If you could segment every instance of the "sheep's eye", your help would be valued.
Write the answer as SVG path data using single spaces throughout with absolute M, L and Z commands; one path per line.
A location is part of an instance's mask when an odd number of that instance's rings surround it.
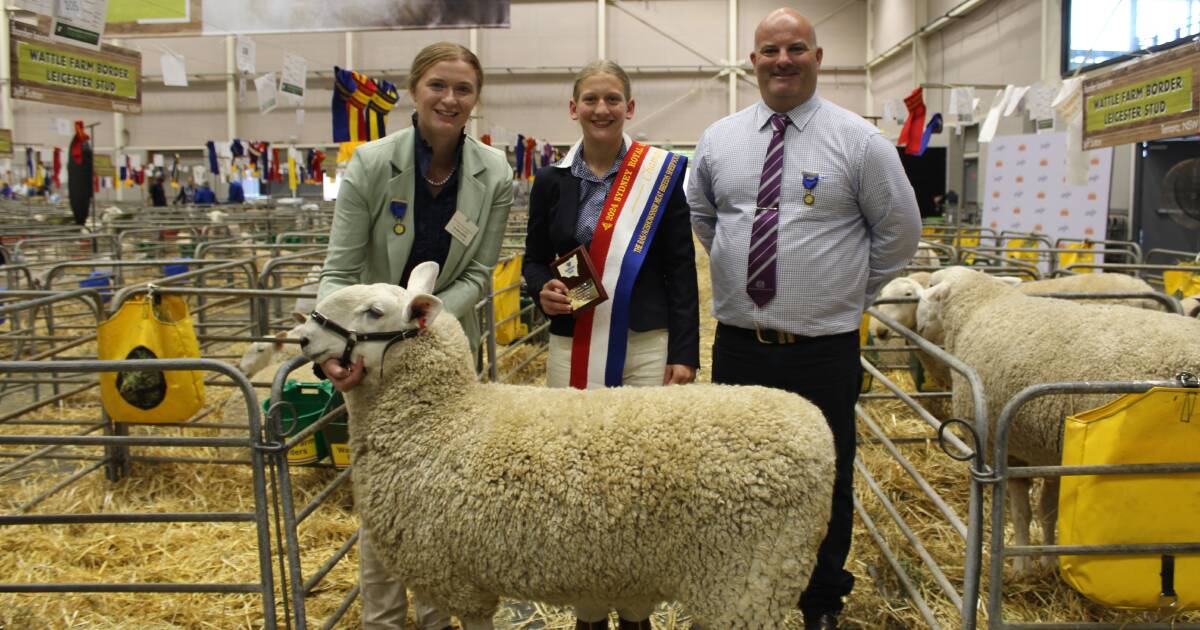
M 377 307 L 370 307 L 365 313 L 373 319 L 377 319 L 382 318 L 384 314 L 382 310 Z

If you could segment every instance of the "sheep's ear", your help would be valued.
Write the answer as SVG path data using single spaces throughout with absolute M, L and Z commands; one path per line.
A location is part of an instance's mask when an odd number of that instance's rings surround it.
M 1013 287 L 1020 285 L 1022 282 L 1019 277 L 1009 276 L 995 276 L 995 279 L 1008 286 Z
M 439 298 L 426 293 L 414 296 L 405 308 L 404 319 L 419 328 L 424 328 L 431 324 L 443 309 L 443 303 Z
M 409 292 L 419 294 L 431 294 L 434 290 L 436 281 L 439 271 L 439 266 L 437 262 L 427 261 L 416 266 L 410 274 L 408 285 L 406 288 Z
M 307 319 L 307 315 L 299 312 L 293 312 L 292 316 L 295 321 L 300 324 L 306 323 Z
M 937 306 L 951 290 L 952 283 L 939 282 L 939 283 L 919 291 L 918 294 L 920 300 L 928 302 Z
M 287 332 L 280 332 L 275 334 L 276 339 L 282 340 L 287 338 Z M 283 350 L 283 344 L 280 340 L 273 343 L 275 350 Z

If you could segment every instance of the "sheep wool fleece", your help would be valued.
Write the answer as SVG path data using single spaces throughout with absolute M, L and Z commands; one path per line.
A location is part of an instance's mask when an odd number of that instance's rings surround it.
M 829 516 L 834 472 L 833 438 L 817 408 L 797 395 L 758 387 L 692 386 L 581 391 L 476 383 L 464 334 L 455 318 L 442 315 L 415 338 L 394 345 L 385 357 L 382 375 L 349 393 L 356 502 L 379 558 L 415 593 L 462 619 L 476 622 L 492 618 L 500 597 L 593 607 L 650 605 L 665 600 L 682 601 L 706 627 L 733 630 L 780 628 L 808 581 Z
M 1200 367 L 1200 321 L 1182 318 L 1172 314 L 1119 305 L 1096 305 L 1025 295 L 981 273 L 967 270 L 943 282 L 948 286 L 931 295 L 944 328 L 947 350 L 977 370 L 987 397 L 989 419 L 995 423 L 1006 403 L 1018 392 L 1033 384 L 1064 381 L 1170 379 L 1182 371 L 1196 372 Z M 1068 415 L 1107 404 L 1116 394 L 1079 396 L 1052 395 L 1036 399 L 1023 406 L 1010 430 L 1009 453 L 1032 465 L 1056 465 L 1061 462 L 1062 420 Z M 973 405 L 965 378 L 954 373 L 953 413 L 958 417 L 973 418 Z

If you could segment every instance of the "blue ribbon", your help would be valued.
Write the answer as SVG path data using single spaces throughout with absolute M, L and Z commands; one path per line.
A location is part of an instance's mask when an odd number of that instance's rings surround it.
M 811 191 L 816 187 L 819 182 L 819 174 L 807 173 L 803 173 L 803 186 L 806 191 Z
M 389 210 L 397 222 L 401 221 L 405 215 L 407 208 L 406 201 L 392 200 L 389 206 Z
M 926 126 L 921 139 L 919 150 L 913 155 L 921 156 L 926 151 L 930 138 L 933 133 L 941 133 L 943 129 L 942 115 L 935 112 Z

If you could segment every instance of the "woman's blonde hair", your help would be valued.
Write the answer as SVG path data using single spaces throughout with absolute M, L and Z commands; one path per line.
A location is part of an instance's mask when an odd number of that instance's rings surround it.
M 588 63 L 576 74 L 573 86 L 573 98 L 577 100 L 580 94 L 580 86 L 585 79 L 602 74 L 612 75 L 622 84 L 625 100 L 631 100 L 631 83 L 628 75 L 621 66 L 610 60 L 601 59 Z
M 477 79 L 476 91 L 481 93 L 483 85 L 483 71 L 478 57 L 466 47 L 456 43 L 443 41 L 428 45 L 417 54 L 412 62 L 407 81 L 407 86 L 410 94 L 414 93 L 421 77 L 432 67 L 438 63 L 445 61 L 463 61 L 467 63 L 474 69 Z

